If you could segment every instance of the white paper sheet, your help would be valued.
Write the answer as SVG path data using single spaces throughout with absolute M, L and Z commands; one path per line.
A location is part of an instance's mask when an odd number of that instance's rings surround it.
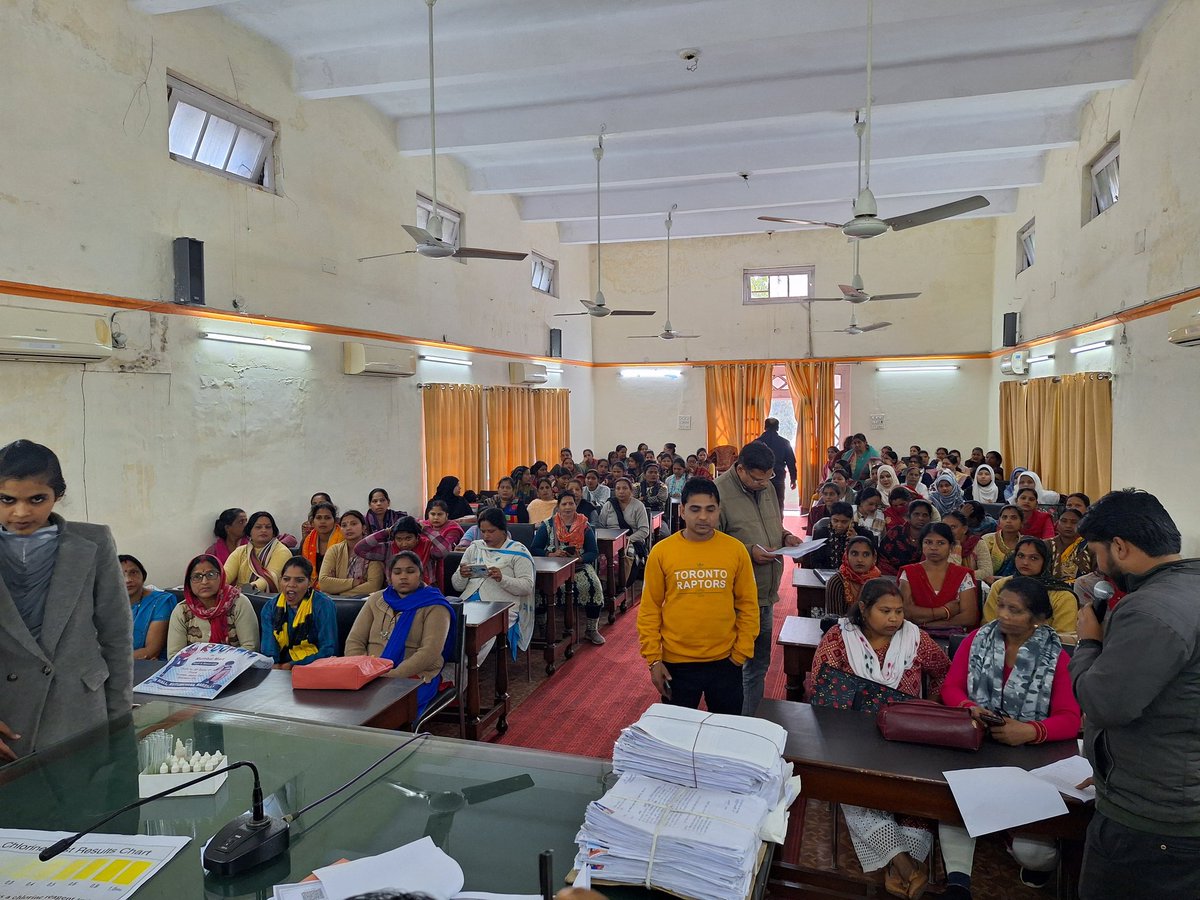
M 1075 786 L 1093 776 L 1093 770 L 1087 759 L 1081 756 L 1073 756 L 1030 771 L 1031 774 L 1051 784 L 1063 794 L 1085 801 L 1095 801 L 1096 793 L 1094 786 L 1080 790 Z
M 464 877 L 461 867 L 427 836 L 419 840 L 387 852 L 370 857 L 320 868 L 314 872 L 324 888 L 328 900 L 343 900 L 358 894 L 388 888 L 403 892 L 421 892 L 437 900 L 449 900 L 463 889 Z
M 788 547 L 783 547 L 776 550 L 769 550 L 759 545 L 755 545 L 764 552 L 770 555 L 795 559 L 799 559 L 821 548 L 826 542 L 825 538 L 805 541 L 796 546 Z
M 271 668 L 272 658 L 253 651 L 221 644 L 200 643 L 186 646 L 172 657 L 160 670 L 134 688 L 134 692 L 195 699 L 213 699 L 248 668 Z
M 950 787 L 968 833 L 972 838 L 1066 814 L 1068 810 L 1058 790 L 1047 782 L 1022 769 L 1014 767 L 994 767 L 947 771 L 943 773 Z

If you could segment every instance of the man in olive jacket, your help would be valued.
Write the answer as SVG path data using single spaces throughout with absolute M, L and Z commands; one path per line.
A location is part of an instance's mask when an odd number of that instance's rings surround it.
M 774 471 L 774 454 L 765 444 L 755 441 L 744 446 L 733 466 L 715 480 L 721 497 L 719 529 L 745 544 L 753 562 L 759 603 L 760 623 L 753 656 L 743 665 L 743 715 L 754 715 L 763 695 L 765 676 L 770 663 L 773 631 L 773 606 L 779 600 L 778 589 L 783 571 L 782 559 L 765 551 L 799 544 L 801 539 L 783 530 L 778 502 L 772 483 Z
M 1127 593 L 1104 618 L 1103 628 L 1090 604 L 1080 608 L 1077 625 L 1079 644 L 1069 667 L 1073 685 L 1085 718 L 1084 750 L 1092 765 L 1097 796 L 1095 813 L 1088 828 L 1079 893 L 1083 900 L 1138 897 L 1200 897 L 1200 691 L 1200 560 L 1180 558 L 1181 533 L 1155 496 L 1138 490 L 1112 491 L 1096 503 L 1078 526 L 1102 572 Z

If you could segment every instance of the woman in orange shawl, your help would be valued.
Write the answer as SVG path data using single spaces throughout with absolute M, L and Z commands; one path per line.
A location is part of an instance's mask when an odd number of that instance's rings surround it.
M 836 574 L 832 575 L 826 584 L 825 597 L 825 608 L 828 615 L 845 616 L 857 601 L 863 585 L 873 578 L 880 577 L 880 571 L 877 566 L 877 551 L 874 542 L 866 536 L 858 535 L 851 537 L 847 542 L 843 561 Z
M 314 573 L 318 573 L 326 553 L 330 547 L 344 541 L 344 536 L 337 522 L 337 509 L 331 502 L 319 501 L 311 507 L 308 523 L 309 527 L 302 543 L 302 555 L 312 564 Z M 320 588 L 315 578 L 312 586 L 314 590 Z

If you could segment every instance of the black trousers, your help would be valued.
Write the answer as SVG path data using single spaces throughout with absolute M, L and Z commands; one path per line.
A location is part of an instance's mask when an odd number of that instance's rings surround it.
M 1132 829 L 1095 812 L 1087 830 L 1079 892 L 1080 900 L 1129 900 L 1133 898 L 1200 898 L 1200 837 L 1180 837 L 1156 834 Z
M 777 495 L 780 512 L 782 517 L 784 508 L 784 497 L 786 486 L 786 476 L 772 479 L 772 483 Z
M 708 712 L 735 715 L 741 714 L 743 705 L 742 668 L 728 659 L 711 662 L 695 663 L 663 663 L 671 677 L 670 686 L 672 695 L 665 701 L 671 704 L 697 709 L 704 696 Z

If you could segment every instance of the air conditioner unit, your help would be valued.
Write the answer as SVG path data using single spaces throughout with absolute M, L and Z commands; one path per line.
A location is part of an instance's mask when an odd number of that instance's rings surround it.
M 1027 373 L 1029 353 L 1027 350 L 1021 350 L 1005 356 L 1001 357 L 1001 370 L 1004 375 L 1023 375 Z
M 106 317 L 82 313 L 15 307 L 0 306 L 0 359 L 76 363 L 102 360 L 112 356 L 111 331 Z M 0 301 L 18 298 L 0 297 Z
M 540 364 L 519 362 L 511 362 L 509 366 L 510 383 L 515 385 L 542 384 L 547 382 L 548 376 L 546 367 Z
M 411 377 L 416 373 L 417 357 L 416 351 L 408 348 L 370 345 L 354 342 L 343 342 L 343 370 L 346 375 L 365 375 L 391 377 Z
M 1200 345 L 1200 300 L 1193 300 L 1178 304 L 1172 308 L 1168 314 L 1169 342 L 1181 346 Z

